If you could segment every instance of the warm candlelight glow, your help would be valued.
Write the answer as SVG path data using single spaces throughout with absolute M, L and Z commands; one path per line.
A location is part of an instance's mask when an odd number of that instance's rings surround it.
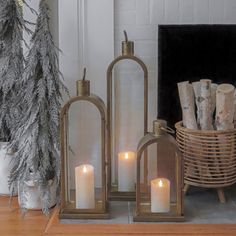
M 151 212 L 155 213 L 156 212 L 160 212 L 158 213 L 165 212 L 169 212 L 170 210 L 170 182 L 168 179 L 164 178 L 157 178 L 152 180 L 151 181 Z
M 78 166 L 75 169 L 75 178 L 76 204 L 76 209 L 91 209 L 95 208 L 95 196 L 94 177 L 94 167 L 91 165 L 86 164 Z
M 118 153 L 118 191 L 128 192 L 136 190 L 135 189 L 135 163 L 136 161 L 135 152 L 127 151 L 126 152 L 122 152 Z
M 87 173 L 87 167 L 85 165 L 83 168 L 83 172 L 86 173 Z

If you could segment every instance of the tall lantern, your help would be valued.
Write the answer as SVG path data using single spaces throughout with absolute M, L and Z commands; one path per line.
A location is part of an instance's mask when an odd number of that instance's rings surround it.
M 140 222 L 157 221 L 181 221 L 184 219 L 183 210 L 183 180 L 182 157 L 175 140 L 169 133 L 173 133 L 174 131 L 167 127 L 166 121 L 162 120 L 155 120 L 153 123 L 153 132 L 146 135 L 142 138 L 138 146 L 137 153 L 137 171 L 136 204 L 136 208 L 134 217 L 134 221 Z M 145 151 L 152 146 L 156 148 L 154 159 L 148 161 L 153 164 L 148 167 L 152 168 L 152 174 L 148 169 L 149 180 L 147 184 L 141 181 L 141 162 Z M 150 154 L 147 158 L 150 159 Z
M 142 93 L 144 103 L 143 118 L 144 122 L 142 127 L 137 127 L 138 130 L 140 128 L 144 135 L 147 133 L 148 125 L 148 71 L 146 66 L 143 61 L 134 55 L 134 42 L 128 40 L 127 34 L 124 30 L 125 37 L 125 41 L 122 42 L 122 55 L 116 58 L 112 61 L 108 67 L 107 72 L 107 116 L 108 138 L 107 152 L 108 158 L 108 195 L 110 200 L 135 200 L 135 171 L 136 155 L 135 150 L 115 150 L 114 145 L 116 139 L 117 141 L 117 135 L 114 131 L 114 120 L 116 119 L 113 108 L 115 85 L 112 73 L 115 65 L 122 61 L 128 60 L 132 61 L 142 68 L 144 85 L 143 86 L 143 95 Z M 145 159 L 143 165 L 143 169 L 144 177 L 146 180 L 147 160 L 147 153 L 145 153 Z
M 93 94 L 90 94 L 90 81 L 85 80 L 86 70 L 84 70 L 84 76 L 83 80 L 77 80 L 77 96 L 70 99 L 62 108 L 60 118 L 61 124 L 60 126 L 61 138 L 61 207 L 59 217 L 62 219 L 104 219 L 109 218 L 108 210 L 106 177 L 106 108 L 104 103 L 101 98 Z M 85 105 L 90 105 L 100 116 L 100 134 L 97 138 L 100 142 L 100 154 L 95 152 L 96 159 L 97 165 L 91 165 L 94 160 L 90 160 L 88 156 L 82 158 L 78 149 L 78 154 L 72 149 L 69 131 L 71 131 L 72 120 L 74 123 L 79 124 L 78 119 L 71 118 L 75 112 L 75 111 L 82 102 Z M 79 141 L 73 139 L 75 146 L 79 146 Z M 101 180 L 100 186 L 96 186 L 97 179 Z M 78 133 L 81 131 L 73 129 L 74 133 Z M 85 130 L 90 134 L 94 135 L 95 134 L 88 131 L 90 130 Z M 82 140 L 87 135 L 83 133 Z

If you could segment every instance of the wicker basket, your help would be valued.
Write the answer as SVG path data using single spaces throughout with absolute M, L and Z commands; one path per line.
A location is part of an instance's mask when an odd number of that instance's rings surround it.
M 175 126 L 177 131 L 177 142 L 182 153 L 183 153 L 185 166 L 184 171 L 184 177 L 186 185 L 190 185 L 209 188 L 215 188 L 219 189 L 236 183 L 236 129 L 229 130 L 225 131 L 220 131 L 212 130 L 214 131 L 191 130 L 183 127 L 182 122 L 178 122 Z

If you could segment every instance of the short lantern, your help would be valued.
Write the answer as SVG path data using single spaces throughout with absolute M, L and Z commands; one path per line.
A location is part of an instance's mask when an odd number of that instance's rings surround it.
M 85 81 L 86 69 L 84 71 L 84 79 L 77 81 L 77 96 L 70 99 L 63 107 L 61 111 L 61 127 L 60 125 L 61 139 L 61 207 L 59 217 L 62 219 L 104 219 L 109 218 L 107 197 L 106 178 L 106 108 L 104 103 L 101 98 L 90 93 L 90 81 L 86 80 Z M 78 120 L 83 114 L 77 114 L 80 105 L 85 106 L 91 106 L 100 118 L 100 122 L 98 121 L 99 136 L 95 138 L 99 144 L 94 146 L 99 146 L 99 151 L 96 150 L 92 156 L 87 155 L 81 156 L 81 153 L 85 145 L 80 146 L 80 142 L 88 140 L 88 136 L 91 140 L 91 135 L 94 136 L 93 129 L 93 124 L 89 123 L 91 127 L 84 132 L 81 131 L 82 127 L 79 127 L 80 122 Z M 77 141 L 75 138 L 76 134 L 80 135 Z M 84 125 L 87 121 L 83 120 L 82 124 Z M 89 151 L 89 147 L 85 150 Z M 70 134 L 71 131 L 73 135 Z
M 146 66 L 143 61 L 134 55 L 134 42 L 128 40 L 127 34 L 124 30 L 125 37 L 125 41 L 122 42 L 122 55 L 113 60 L 108 67 L 107 72 L 107 111 L 108 143 L 107 147 L 108 161 L 108 192 L 109 200 L 116 200 L 120 201 L 135 200 L 135 171 L 136 155 L 135 150 L 130 149 L 124 150 L 116 144 L 121 141 L 118 136 L 118 132 L 114 124 L 120 115 L 114 108 L 114 104 L 118 103 L 121 108 L 121 104 L 116 101 L 116 97 L 120 98 L 119 94 L 116 93 L 116 88 L 120 89 L 114 78 L 113 73 L 114 68 L 119 62 L 123 62 L 129 59 L 129 62 L 133 62 L 141 69 L 143 77 L 143 89 L 139 97 L 143 106 L 143 111 L 139 104 L 138 112 L 142 113 L 140 117 L 136 117 L 136 120 L 128 119 L 131 125 L 137 121 L 137 118 L 143 119 L 143 125 L 138 125 L 137 131 L 141 133 L 141 136 L 147 134 L 148 122 L 148 71 Z M 145 153 L 145 159 L 143 164 L 144 172 L 146 172 L 147 153 Z M 133 94 L 136 87 L 134 83 L 128 94 Z M 132 135 L 127 132 L 123 137 L 124 139 Z M 122 99 L 129 97 L 131 95 L 125 94 Z M 125 145 L 129 146 L 130 144 L 126 140 Z M 137 143 L 135 143 L 135 148 L 136 150 Z M 127 103 L 131 103 L 130 99 Z M 122 109 L 121 113 L 125 111 Z M 131 111 L 127 112 L 131 114 Z
M 168 133 L 175 133 L 172 129 L 168 128 L 165 120 L 155 120 L 153 123 L 153 133 L 149 133 L 142 138 L 138 146 L 137 153 L 137 172 L 136 195 L 136 209 L 134 215 L 134 221 L 138 222 L 161 221 L 181 221 L 184 219 L 183 210 L 183 184 L 182 161 L 182 157 L 181 153 L 178 149 L 175 139 Z M 148 183 L 146 184 L 143 180 L 141 166 L 144 156 L 145 150 L 152 151 L 155 155 L 148 155 Z

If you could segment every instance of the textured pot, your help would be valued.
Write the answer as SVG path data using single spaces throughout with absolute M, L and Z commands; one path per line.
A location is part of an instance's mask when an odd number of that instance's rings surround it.
M 24 195 L 20 194 L 18 195 L 18 202 L 21 207 L 24 206 L 24 208 L 31 210 L 41 210 L 42 208 L 42 204 L 40 196 L 40 192 L 37 185 L 32 181 L 25 181 L 24 188 Z M 50 191 L 51 200 L 50 203 L 50 208 L 56 205 L 56 201 L 57 197 L 56 194 L 57 190 L 57 186 L 56 181 L 50 180 L 49 179 Z M 19 186 L 18 184 L 18 192 L 20 193 Z
M 0 142 L 0 195 L 10 195 L 10 192 L 8 184 L 8 180 L 10 173 L 11 167 L 11 163 L 13 156 L 11 153 L 7 152 L 7 147 L 8 143 L 6 142 Z M 13 194 L 16 195 L 17 193 Z

